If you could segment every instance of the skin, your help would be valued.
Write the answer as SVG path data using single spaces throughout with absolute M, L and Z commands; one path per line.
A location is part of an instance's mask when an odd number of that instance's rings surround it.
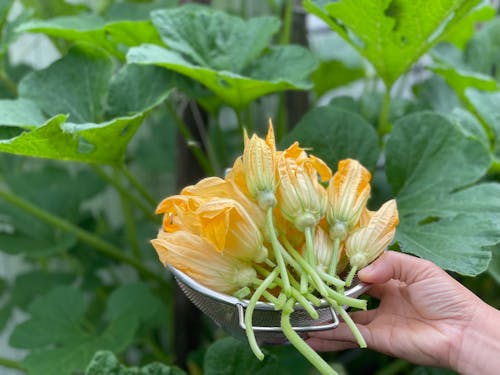
M 387 251 L 377 261 L 361 270 L 358 275 L 362 281 L 373 284 L 368 294 L 380 300 L 380 306 L 374 310 L 354 312 L 350 314 L 365 338 L 369 348 L 417 364 L 450 368 L 462 374 L 497 374 L 500 367 L 500 311 L 488 305 L 433 263 L 405 254 Z M 354 338 L 345 323 L 342 323 L 334 330 L 311 333 L 307 342 L 316 351 L 338 351 L 357 347 Z

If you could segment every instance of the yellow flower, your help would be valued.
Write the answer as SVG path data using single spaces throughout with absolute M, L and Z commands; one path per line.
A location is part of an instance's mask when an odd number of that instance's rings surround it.
M 276 149 L 273 129 L 270 121 L 266 141 L 254 135 L 249 139 L 245 131 L 244 137 L 245 145 L 242 160 L 246 183 L 249 194 L 260 204 L 258 205 L 264 209 L 272 207 L 276 204 L 275 192 L 276 188 L 275 171 L 275 159 Z
M 209 177 L 199 181 L 196 185 L 186 186 L 181 192 L 181 194 L 193 196 L 208 200 L 216 198 L 224 198 L 233 199 L 241 205 L 250 216 L 261 231 L 265 232 L 265 214 L 256 203 L 251 200 L 240 188 L 235 181 L 222 179 L 218 177 Z
M 280 209 L 286 219 L 294 223 L 299 230 L 304 231 L 307 227 L 311 228 L 316 225 L 324 214 L 325 206 L 325 189 L 319 184 L 317 172 L 313 165 L 308 162 L 297 163 L 295 159 L 285 157 L 285 153 L 280 156 L 278 163 L 278 173 L 280 183 L 278 189 L 278 200 Z
M 351 266 L 359 269 L 367 265 L 377 258 L 387 247 L 394 238 L 396 227 L 399 221 L 396 201 L 393 199 L 383 204 L 381 208 L 373 214 L 369 220 L 368 224 L 352 233 L 346 240 L 346 251 Z
M 256 272 L 249 264 L 228 255 L 223 255 L 216 251 L 212 244 L 204 239 L 196 235 L 186 231 L 178 231 L 174 233 L 167 233 L 160 231 L 158 238 L 151 241 L 158 255 L 161 262 L 166 266 L 167 263 L 173 266 L 207 287 L 216 291 L 223 293 L 231 294 L 243 287 L 248 286 L 257 278 Z
M 182 229 L 191 231 L 194 233 L 200 233 L 200 224 L 195 213 L 199 206 L 203 203 L 203 199 L 194 196 L 174 195 L 163 200 L 158 206 L 156 210 L 156 214 L 164 214 L 162 227 L 165 232 L 174 232 Z
M 263 261 L 267 258 L 268 252 L 266 248 L 263 244 L 263 237 L 259 229 L 245 209 L 235 200 L 223 198 L 215 198 L 201 205 L 197 211 L 201 225 L 201 236 L 213 244 L 218 251 L 243 260 L 254 261 L 258 263 Z
M 330 237 L 344 239 L 347 235 L 357 224 L 365 207 L 370 194 L 370 184 L 371 174 L 358 161 L 351 159 L 340 160 L 338 166 L 338 170 L 330 181 L 327 191 L 328 201 L 328 207 L 326 217 L 330 227 Z

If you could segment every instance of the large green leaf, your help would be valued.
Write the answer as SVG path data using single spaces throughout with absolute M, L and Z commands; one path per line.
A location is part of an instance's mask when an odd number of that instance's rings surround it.
M 83 3 L 72 3 L 65 0 L 21 0 L 21 3 L 27 8 L 33 11 L 35 16 L 42 18 L 49 18 L 53 17 L 57 15 L 62 15 L 75 14 L 88 9 Z
M 145 114 L 140 113 L 133 116 L 118 118 L 114 120 L 98 124 L 93 123 L 81 124 L 74 124 L 66 122 L 66 115 L 58 115 L 32 131 L 23 133 L 16 137 L 5 140 L 0 140 L 0 151 L 14 154 L 38 157 L 106 164 L 121 164 L 127 144 L 143 121 Z
M 496 247 L 492 248 L 492 259 L 489 266 L 488 270 L 489 272 L 497 282 L 499 285 L 500 283 L 500 249 L 497 245 Z
M 146 66 L 131 64 L 127 64 L 112 78 L 108 96 L 108 116 L 127 116 L 135 113 L 142 112 L 163 102 L 169 95 L 176 82 L 177 74 L 155 66 Z
M 401 222 L 395 237 L 403 250 L 431 260 L 446 269 L 469 275 L 475 275 L 482 272 L 486 269 L 491 258 L 491 252 L 487 247 L 500 241 L 500 234 L 497 229 L 500 224 L 500 185 L 495 183 L 474 185 L 487 171 L 491 161 L 487 148 L 477 138 L 450 121 L 444 116 L 429 112 L 422 112 L 407 116 L 396 122 L 386 148 L 386 172 L 397 198 Z
M 39 375 L 52 373 L 61 375 L 72 374 L 76 371 L 82 371 L 92 358 L 94 353 L 99 350 L 122 351 L 131 341 L 137 327 L 137 322 L 134 317 L 122 316 L 115 319 L 100 333 L 94 333 L 85 329 L 84 318 L 86 307 L 85 298 L 82 292 L 72 287 L 58 287 L 48 293 L 37 298 L 30 307 L 31 318 L 16 327 L 10 338 L 10 345 L 17 347 L 31 349 L 38 349 L 33 351 L 23 360 L 23 364 L 30 374 Z
M 297 89 L 306 89 L 311 87 L 305 80 L 306 76 L 316 67 L 316 61 L 308 51 L 297 46 L 273 48 L 268 54 L 255 63 L 253 67 L 256 71 L 249 70 L 248 75 L 244 76 L 226 71 L 218 71 L 213 69 L 191 64 L 178 53 L 155 45 L 146 44 L 141 46 L 131 48 L 126 59 L 131 63 L 161 66 L 178 72 L 202 83 L 215 93 L 225 103 L 236 108 L 242 108 L 258 97 L 279 91 Z M 260 78 L 257 73 L 265 75 Z M 294 76 L 290 76 L 289 72 L 293 72 Z
M 33 101 L 26 99 L 17 99 L 13 100 L 0 100 L 0 127 L 6 126 L 23 128 L 24 127 L 31 127 L 36 124 L 40 124 L 44 122 L 45 118 L 40 109 Z
M 313 110 L 307 113 L 287 136 L 283 139 L 281 146 L 285 147 L 298 140 L 302 147 L 310 148 L 312 153 L 321 158 L 335 171 L 340 159 L 349 158 L 355 158 L 368 168 L 373 170 L 379 154 L 378 137 L 376 131 L 367 121 L 357 114 L 329 106 L 325 106 Z
M 304 7 L 311 13 L 321 18 L 371 62 L 377 72 L 389 88 L 404 73 L 452 27 L 459 22 L 478 4 L 480 0 L 445 0 L 438 2 L 430 2 L 422 0 L 350 0 L 326 1 L 304 0 Z
M 120 48 L 119 43 L 128 46 L 138 45 L 142 43 L 161 43 L 157 32 L 149 20 L 133 20 L 129 19 L 121 20 L 107 20 L 98 16 L 81 14 L 73 16 L 63 16 L 45 20 L 30 20 L 20 25 L 17 29 L 18 32 L 32 32 L 42 33 L 52 37 L 60 38 L 74 42 L 82 42 L 102 48 L 117 57 L 123 59 L 124 57 L 124 51 Z
M 219 71 L 230 71 L 237 74 L 242 74 L 245 68 L 260 55 L 269 44 L 273 35 L 279 30 L 280 22 L 276 17 L 257 17 L 247 20 L 205 7 L 188 5 L 183 7 L 154 11 L 151 16 L 152 21 L 159 32 L 162 39 L 169 48 L 183 54 L 186 60 L 193 64 Z
M 464 49 L 467 43 L 477 31 L 477 24 L 491 19 L 495 17 L 496 11 L 489 0 L 482 0 L 475 8 L 458 22 L 448 28 L 447 32 L 440 38 L 444 41 L 450 42 L 460 49 Z
M 477 32 L 467 45 L 465 51 L 465 60 L 472 69 L 483 74 L 495 76 L 496 80 L 500 80 L 500 69 L 498 69 L 500 62 L 500 18 L 495 18 L 494 20 L 486 24 L 482 29 Z
M 33 72 L 24 77 L 19 86 L 19 96 L 34 101 L 44 113 L 50 117 L 60 114 L 69 114 L 69 121 L 77 123 L 94 122 L 99 120 L 103 111 L 112 68 L 112 62 L 107 54 L 98 49 L 87 47 L 74 48 L 60 60 L 43 70 Z
M 151 289 L 144 283 L 125 284 L 116 290 L 109 296 L 107 309 L 105 315 L 112 320 L 123 315 L 134 317 L 137 321 L 150 327 L 160 325 L 164 320 L 167 315 L 166 308 L 159 298 L 152 294 Z
M 205 355 L 203 367 L 205 375 L 231 375 L 235 374 L 244 375 L 269 375 L 277 373 L 277 362 L 275 357 L 271 356 L 267 356 L 263 361 L 259 361 L 253 354 L 247 344 L 236 339 L 228 337 L 216 342 L 209 347 Z
M 136 367 L 127 367 L 121 364 L 114 354 L 109 351 L 100 351 L 96 353 L 87 367 L 85 373 L 87 375 L 164 375 L 185 375 L 185 372 L 175 367 L 168 366 L 158 362 L 155 362 L 147 365 L 140 368 Z
M 492 130 L 495 135 L 497 147 L 500 139 L 500 113 L 499 109 L 500 97 L 500 90 L 491 92 L 468 88 L 465 92 L 465 98 L 476 114 L 482 121 L 485 124 Z
M 242 108 L 258 97 L 278 91 L 311 88 L 306 79 L 316 66 L 317 61 L 309 51 L 297 46 L 280 46 L 265 50 L 269 43 L 273 34 L 279 29 L 279 22 L 273 17 L 257 17 L 247 21 L 207 7 L 189 5 L 179 8 L 156 11 L 152 13 L 152 21 L 169 49 L 153 44 L 147 44 L 131 48 L 127 55 L 127 60 L 132 63 L 158 65 L 177 72 L 198 81 L 210 89 L 225 103 L 236 108 Z
M 125 20 L 148 20 L 152 11 L 157 9 L 174 7 L 179 2 L 176 0 L 155 0 L 147 2 L 131 2 L 127 1 L 119 2 L 113 2 L 107 11 L 104 16 L 106 19 L 118 21 Z

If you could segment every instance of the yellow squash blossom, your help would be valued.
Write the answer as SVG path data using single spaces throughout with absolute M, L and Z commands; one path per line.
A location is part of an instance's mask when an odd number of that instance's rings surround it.
M 197 184 L 185 187 L 181 192 L 182 195 L 186 195 L 198 197 L 208 200 L 216 198 L 224 198 L 233 199 L 237 202 L 242 205 L 246 212 L 248 213 L 259 229 L 265 233 L 265 214 L 256 203 L 249 198 L 240 188 L 240 186 L 230 179 L 224 179 L 217 177 L 209 177 L 200 180 Z
M 276 149 L 273 129 L 270 123 L 266 141 L 254 135 L 249 139 L 246 131 L 244 137 L 245 145 L 242 159 L 246 183 L 249 194 L 256 200 L 263 209 L 267 209 L 269 207 L 273 207 L 276 203 L 275 192 L 276 188 L 275 169 L 275 159 Z
M 381 208 L 373 214 L 369 220 L 368 224 L 352 233 L 346 240 L 346 252 L 352 267 L 361 268 L 367 265 L 377 258 L 387 247 L 394 238 L 396 227 L 399 221 L 396 201 L 393 199 L 383 204 Z
M 163 200 L 158 206 L 156 210 L 156 214 L 164 214 L 162 227 L 165 232 L 174 232 L 183 229 L 192 231 L 194 233 L 199 233 L 200 229 L 200 224 L 195 213 L 204 200 L 199 197 L 194 196 L 174 195 Z
M 243 287 L 248 286 L 257 278 L 256 272 L 249 264 L 228 255 L 223 255 L 218 252 L 210 242 L 196 235 L 186 231 L 179 231 L 172 233 L 166 233 L 161 231 L 156 239 L 153 239 L 151 242 L 157 253 L 161 262 L 165 265 L 170 264 L 210 289 L 223 293 L 231 294 Z
M 283 153 L 278 160 L 278 173 L 280 181 L 278 189 L 278 205 L 286 219 L 294 223 L 298 229 L 303 231 L 307 227 L 312 228 L 319 222 L 324 213 L 326 200 L 325 189 L 319 184 L 317 172 L 310 163 L 305 163 L 297 164 L 296 160 L 291 158 L 286 158 Z
M 267 257 L 268 253 L 267 249 L 263 244 L 263 236 L 259 229 L 245 209 L 239 203 L 232 199 L 220 198 L 215 198 L 201 205 L 197 211 L 201 225 L 201 236 L 213 244 L 218 251 L 244 260 L 253 261 L 259 263 L 264 261 Z
M 338 170 L 330 181 L 327 191 L 329 205 L 327 210 L 326 217 L 330 227 L 330 234 L 332 238 L 336 238 L 344 239 L 351 230 L 356 226 L 362 214 L 370 195 L 370 182 L 371 176 L 370 172 L 357 161 L 352 159 L 347 159 L 339 161 Z

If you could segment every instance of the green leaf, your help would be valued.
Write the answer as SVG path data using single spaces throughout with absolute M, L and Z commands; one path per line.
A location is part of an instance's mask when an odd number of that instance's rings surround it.
M 500 63 L 500 18 L 495 18 L 494 20 L 484 25 L 474 36 L 467 45 L 465 51 L 465 61 L 473 70 L 483 74 L 493 76 L 498 80 L 500 80 L 500 69 L 497 68 Z
M 148 2 L 113 2 L 111 6 L 106 11 L 104 18 L 111 20 L 148 20 L 152 11 L 157 9 L 173 7 L 177 5 L 177 0 L 155 0 Z
M 59 115 L 49 120 L 44 124 L 30 132 L 26 132 L 16 137 L 6 140 L 0 140 L 0 151 L 20 155 L 95 163 L 104 164 L 121 164 L 128 143 L 144 119 L 145 115 L 141 113 L 133 116 L 118 118 L 114 120 L 98 124 L 93 123 L 81 124 L 74 124 L 66 122 L 66 115 Z M 113 142 L 109 143 L 111 138 Z
M 170 49 L 155 45 L 147 44 L 131 48 L 127 55 L 127 61 L 131 63 L 157 65 L 177 72 L 201 83 L 210 89 L 225 103 L 235 108 L 241 109 L 258 97 L 283 90 L 309 89 L 311 85 L 306 81 L 308 76 L 316 66 L 316 60 L 308 50 L 297 46 L 279 46 L 265 50 L 273 34 L 279 29 L 279 23 L 274 17 L 257 17 L 246 21 L 228 14 L 205 7 L 190 5 L 169 10 L 156 11 L 152 13 L 152 20 L 161 37 Z
M 478 4 L 480 0 L 447 0 L 439 2 L 416 1 L 412 0 L 386 1 L 358 0 L 322 1 L 305 0 L 303 5 L 307 11 L 321 18 L 335 31 L 358 50 L 360 54 L 367 58 L 372 64 L 379 75 L 384 81 L 387 87 L 391 87 L 396 80 L 404 73 L 452 27 L 458 23 Z
M 423 109 L 430 109 L 445 114 L 449 113 L 457 107 L 460 107 L 461 103 L 456 93 L 445 81 L 441 76 L 433 75 L 431 78 L 413 87 L 414 94 L 417 98 L 419 105 Z
M 33 127 L 34 124 L 39 124 L 44 122 L 45 118 L 37 105 L 32 100 L 22 99 L 8 100 L 0 100 L 0 126 L 21 127 L 19 128 L 28 127 Z
M 34 349 L 23 361 L 23 365 L 31 375 L 54 373 L 64 375 L 83 370 L 97 350 L 121 351 L 129 344 L 133 337 L 137 326 L 137 322 L 134 317 L 122 316 L 115 318 L 102 333 L 98 334 L 84 328 L 84 315 L 86 310 L 85 295 L 74 287 L 57 287 L 45 295 L 39 296 L 30 307 L 31 318 L 16 327 L 10 338 L 10 344 L 16 347 Z
M 125 316 L 113 321 L 101 335 L 90 337 L 84 341 L 80 341 L 71 345 L 51 350 L 43 350 L 30 353 L 22 362 L 23 366 L 27 369 L 30 375 L 43 375 L 50 374 L 71 375 L 77 372 L 82 372 L 90 361 L 96 351 L 103 350 L 108 350 L 116 352 L 122 352 L 133 338 L 136 327 L 136 322 L 132 319 Z
M 65 0 L 21 0 L 21 3 L 27 8 L 32 9 L 37 17 L 44 18 L 50 18 L 58 15 L 62 15 L 75 14 L 87 9 L 86 5 L 80 4 L 76 4 L 70 3 Z
M 335 171 L 339 161 L 346 158 L 353 158 L 358 160 L 369 169 L 373 170 L 379 154 L 378 137 L 375 129 L 358 114 L 335 108 L 331 106 L 317 108 L 307 113 L 283 140 L 281 146 L 285 147 L 298 140 L 302 147 L 311 148 L 311 152 L 325 161 Z
M 248 65 L 258 57 L 269 44 L 273 35 L 279 30 L 280 22 L 276 17 L 256 17 L 246 20 L 206 7 L 188 5 L 181 7 L 156 11 L 151 14 L 152 21 L 165 44 L 173 50 L 183 54 L 186 60 L 197 65 L 221 71 L 230 71 L 240 75 Z
M 467 43 L 476 32 L 476 24 L 485 21 L 489 20 L 495 17 L 496 11 L 488 1 L 484 0 L 460 21 L 455 23 L 454 25 L 448 28 L 447 32 L 443 36 L 441 40 L 449 42 L 453 44 L 460 49 L 464 49 Z
M 18 325 L 10 337 L 10 344 L 15 347 L 28 349 L 32 349 L 52 345 L 58 345 L 80 341 L 86 338 L 86 334 L 80 324 L 86 309 L 84 295 L 78 290 L 71 287 L 57 287 L 44 296 L 37 298 L 30 306 L 28 310 L 31 315 L 30 319 Z
M 159 67 L 128 64 L 123 67 L 111 80 L 108 98 L 108 116 L 112 117 L 125 116 L 139 112 L 143 112 L 158 105 L 166 99 L 175 85 L 177 75 Z
M 127 367 L 121 364 L 113 353 L 108 351 L 98 351 L 93 357 L 85 372 L 86 375 L 166 375 L 185 375 L 185 372 L 177 368 L 169 366 L 156 362 L 149 364 L 140 368 L 136 367 Z
M 235 374 L 242 375 L 267 375 L 276 374 L 277 366 L 277 362 L 275 356 L 266 356 L 262 362 L 255 357 L 247 344 L 232 338 L 228 337 L 213 343 L 207 350 L 204 360 L 203 366 L 205 375 L 231 375 Z
M 112 62 L 108 56 L 100 50 L 87 46 L 74 48 L 60 60 L 43 70 L 30 73 L 24 77 L 19 86 L 19 94 L 21 98 L 32 99 L 46 115 L 50 117 L 60 114 L 68 114 L 71 122 L 79 123 L 94 122 L 99 120 L 103 110 L 112 70 Z
M 450 113 L 446 114 L 447 118 L 462 129 L 462 130 L 466 135 L 475 137 L 487 148 L 489 148 L 489 142 L 488 135 L 482 125 L 476 117 L 471 113 L 461 108 L 454 108 Z
M 30 258 L 42 258 L 66 252 L 77 243 L 76 237 L 68 234 L 61 235 L 56 238 L 47 239 L 41 238 L 36 238 L 16 231 L 13 233 L 5 234 L 0 232 L 0 251 L 10 254 L 22 254 Z
M 178 53 L 155 45 L 144 45 L 131 48 L 127 56 L 127 61 L 131 63 L 162 66 L 180 73 L 200 82 L 206 86 L 230 106 L 237 108 L 243 108 L 258 97 L 279 91 L 297 89 L 306 89 L 311 86 L 304 81 L 305 76 L 315 68 L 317 62 L 307 50 L 296 46 L 284 47 L 277 47 L 271 50 L 269 54 L 253 65 L 254 72 L 250 70 L 248 76 L 244 76 L 225 71 L 219 71 L 191 64 Z M 290 71 L 294 73 L 294 77 L 287 75 Z M 261 78 L 257 74 L 262 74 L 265 76 Z M 283 71 L 279 71 L 279 67 L 284 68 Z M 271 74 L 275 74 L 274 78 Z
M 147 21 L 119 21 L 106 24 L 105 31 L 114 44 L 122 44 L 126 46 L 136 46 L 143 43 L 162 44 L 162 43 L 157 31 L 149 20 Z M 120 58 L 124 58 L 126 53 L 124 53 Z
M 365 75 L 364 69 L 360 67 L 356 68 L 351 68 L 347 66 L 340 61 L 336 60 L 329 60 L 321 62 L 316 70 L 312 73 L 311 78 L 314 84 L 314 91 L 317 96 L 321 96 L 327 92 L 340 86 L 342 86 L 364 77 Z
M 497 149 L 500 138 L 500 112 L 498 109 L 498 103 L 500 103 L 500 91 L 490 92 L 479 91 L 475 89 L 470 88 L 465 91 L 465 97 L 467 101 L 472 107 L 474 111 L 482 121 L 484 123 L 492 130 L 496 137 Z
M 127 284 L 120 287 L 109 296 L 107 309 L 105 315 L 111 320 L 123 315 L 134 317 L 138 322 L 151 326 L 160 325 L 167 315 L 166 308 L 160 299 L 152 294 L 150 289 L 145 283 L 137 283 L 133 284 Z
M 475 72 L 466 64 L 460 51 L 456 50 L 452 45 L 441 45 L 432 52 L 433 59 L 438 63 L 431 66 L 431 70 L 443 77 L 446 81 L 455 91 L 462 100 L 466 101 L 465 94 L 466 88 L 473 88 L 488 91 L 495 91 L 499 89 L 497 82 L 490 76 Z
M 446 269 L 467 275 L 477 275 L 486 269 L 491 258 L 491 251 L 486 248 L 500 241 L 500 235 L 496 229 L 500 222 L 500 200 L 496 198 L 500 192 L 500 185 L 495 183 L 474 185 L 488 170 L 490 163 L 490 158 L 487 148 L 476 138 L 467 133 L 443 116 L 429 112 L 422 112 L 407 116 L 397 122 L 386 146 L 386 173 L 396 195 L 401 223 L 396 233 L 396 238 L 403 250 L 431 260 Z

